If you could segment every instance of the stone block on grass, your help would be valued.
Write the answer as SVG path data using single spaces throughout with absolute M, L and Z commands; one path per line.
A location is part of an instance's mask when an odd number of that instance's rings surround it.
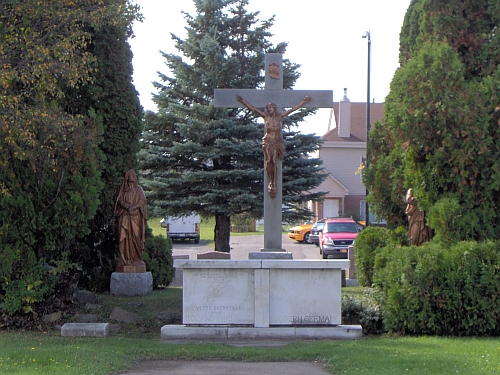
M 89 337 L 106 337 L 109 332 L 109 323 L 65 323 L 61 328 L 61 336 L 66 337 L 82 337 L 80 336 Z

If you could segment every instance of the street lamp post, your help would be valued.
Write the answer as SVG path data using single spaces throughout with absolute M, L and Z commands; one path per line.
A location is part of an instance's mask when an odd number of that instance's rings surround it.
M 370 126 L 370 65 L 371 40 L 370 31 L 366 31 L 362 38 L 367 38 L 368 44 L 367 42 L 368 47 L 367 62 L 367 91 L 366 114 L 366 157 L 365 168 L 368 168 L 369 164 L 368 150 L 368 146 Z M 365 210 L 365 223 L 367 227 L 369 224 L 369 205 L 367 200 L 368 194 L 368 190 L 366 187 Z

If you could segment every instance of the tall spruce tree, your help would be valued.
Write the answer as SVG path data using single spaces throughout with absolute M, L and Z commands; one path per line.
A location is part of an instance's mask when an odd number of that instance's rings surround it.
M 400 67 L 395 75 L 387 98 L 383 123 L 376 126 L 370 136 L 371 164 L 364 178 L 371 192 L 369 199 L 376 210 L 394 224 L 402 223 L 405 218 L 403 197 L 406 189 L 413 188 L 422 208 L 428 211 L 429 224 L 435 229 L 439 238 L 445 240 L 498 238 L 500 234 L 499 220 L 500 196 L 500 135 L 498 106 L 500 102 L 499 88 L 500 36 L 497 32 L 500 20 L 500 4 L 485 0 L 450 1 L 446 3 L 434 0 L 413 0 L 408 9 L 400 36 Z
M 158 215 L 183 215 L 195 212 L 206 217 L 215 217 L 214 241 L 216 251 L 230 251 L 229 240 L 231 216 L 244 213 L 256 218 L 263 216 L 263 156 L 261 145 L 264 132 L 262 123 L 258 122 L 253 114 L 243 109 L 220 109 L 213 106 L 214 88 L 264 88 L 264 56 L 266 52 L 286 52 L 286 42 L 273 47 L 268 40 L 274 18 L 259 23 L 258 13 L 246 12 L 247 0 L 219 0 L 211 1 L 195 0 L 196 17 L 185 13 L 187 36 L 185 40 L 173 35 L 178 50 L 183 56 L 163 54 L 173 75 L 160 74 L 161 82 L 154 83 L 160 92 L 153 97 L 159 112 L 146 114 L 143 140 L 142 169 L 148 196 Z M 284 205 L 294 209 L 287 212 L 299 219 L 311 214 L 303 206 L 306 201 L 317 199 L 322 195 L 307 193 L 310 189 L 320 184 L 323 178 L 319 173 L 321 160 L 303 157 L 317 150 L 320 143 L 319 136 L 303 135 L 291 129 L 312 110 L 302 110 L 285 120 L 283 133 L 287 149 L 283 169 Z M 298 77 L 299 66 L 284 59 L 284 88 L 291 88 Z

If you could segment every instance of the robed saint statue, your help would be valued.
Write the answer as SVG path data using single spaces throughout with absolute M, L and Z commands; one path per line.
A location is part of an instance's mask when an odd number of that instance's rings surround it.
M 116 271 L 135 273 L 146 272 L 146 267 L 142 257 L 142 252 L 144 248 L 146 223 L 147 218 L 146 207 L 146 198 L 142 189 L 138 184 L 135 171 L 131 169 L 126 172 L 117 198 L 114 211 L 118 223 L 119 241 L 120 259 Z

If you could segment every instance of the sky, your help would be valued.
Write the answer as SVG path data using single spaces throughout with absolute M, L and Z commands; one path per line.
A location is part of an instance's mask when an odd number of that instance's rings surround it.
M 370 99 L 378 103 L 384 102 L 394 73 L 398 67 L 399 35 L 410 0 L 309 0 L 298 2 L 287 0 L 249 0 L 248 11 L 260 13 L 257 19 L 264 21 L 275 15 L 274 25 L 269 29 L 273 35 L 269 40 L 275 45 L 281 42 L 288 42 L 287 50 L 283 57 L 302 66 L 298 69 L 301 75 L 293 89 L 310 90 L 333 90 L 333 101 L 341 101 L 345 87 L 350 102 L 367 102 L 368 40 L 362 37 L 368 30 L 371 38 L 370 69 Z M 152 101 L 152 94 L 156 92 L 151 82 L 159 81 L 158 72 L 171 75 L 160 51 L 180 55 L 171 38 L 172 33 L 184 39 L 186 23 L 181 11 L 196 15 L 194 2 L 190 0 L 136 0 L 144 17 L 143 23 L 135 22 L 133 26 L 135 37 L 129 40 L 134 55 L 133 62 L 134 71 L 133 80 L 140 97 L 141 104 L 145 110 L 157 111 L 156 105 Z M 300 131 L 307 134 L 314 133 L 320 136 L 327 133 L 330 109 L 318 109 L 316 114 L 309 116 L 299 127 Z

